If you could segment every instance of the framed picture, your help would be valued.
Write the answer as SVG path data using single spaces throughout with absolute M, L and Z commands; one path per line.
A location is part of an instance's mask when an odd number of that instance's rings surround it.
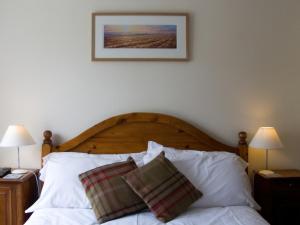
M 188 60 L 188 15 L 184 13 L 92 13 L 92 61 L 111 60 L 167 60 L 171 61 Z

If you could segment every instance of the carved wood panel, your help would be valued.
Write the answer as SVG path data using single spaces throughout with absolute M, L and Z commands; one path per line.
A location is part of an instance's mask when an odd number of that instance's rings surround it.
M 0 225 L 12 225 L 12 220 L 11 222 L 12 216 L 12 193 L 10 188 L 8 187 L 0 187 Z

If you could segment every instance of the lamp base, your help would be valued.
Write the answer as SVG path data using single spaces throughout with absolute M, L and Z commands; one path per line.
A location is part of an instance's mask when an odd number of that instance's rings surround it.
M 28 172 L 28 170 L 24 169 L 15 169 L 10 172 L 13 174 L 24 174 Z
M 270 175 L 274 174 L 274 172 L 270 170 L 262 170 L 258 172 L 261 174 L 266 175 Z

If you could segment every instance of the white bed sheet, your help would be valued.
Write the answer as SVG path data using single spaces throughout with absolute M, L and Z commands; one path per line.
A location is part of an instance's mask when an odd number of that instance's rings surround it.
M 168 225 L 266 225 L 268 224 L 256 211 L 249 207 L 245 206 L 233 206 L 231 207 L 198 208 L 192 208 L 172 221 L 165 223 Z M 91 209 L 42 209 L 34 212 L 30 219 L 24 225 L 94 225 L 98 224 L 94 215 Z M 162 225 L 164 224 L 156 219 L 152 213 L 148 212 L 142 212 L 144 213 L 135 214 L 104 223 L 106 225 Z

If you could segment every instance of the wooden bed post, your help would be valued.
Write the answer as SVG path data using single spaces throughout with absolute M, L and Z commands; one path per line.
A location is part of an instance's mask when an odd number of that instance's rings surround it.
M 44 138 L 42 148 L 42 158 L 47 155 L 51 153 L 52 152 L 53 144 L 51 139 L 52 135 L 52 132 L 49 130 L 45 130 L 43 134 Z
M 239 149 L 238 155 L 247 162 L 248 162 L 248 148 L 247 137 L 247 133 L 245 131 L 241 131 L 240 133 L 239 131 L 239 136 L 238 151 Z

